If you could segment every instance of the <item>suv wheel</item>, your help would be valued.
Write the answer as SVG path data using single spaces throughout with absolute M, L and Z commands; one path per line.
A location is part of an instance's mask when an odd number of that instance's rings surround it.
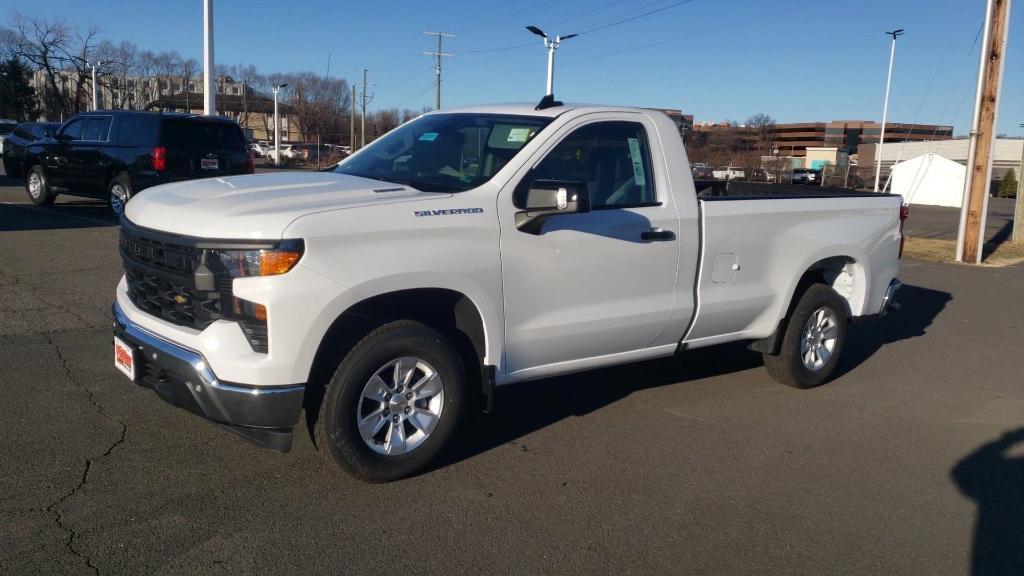
M 121 173 L 111 181 L 108 187 L 109 197 L 108 201 L 111 210 L 115 216 L 119 217 L 124 214 L 125 207 L 132 195 L 132 191 L 130 179 L 127 174 Z
M 33 203 L 37 205 L 48 205 L 54 202 L 56 196 L 49 184 L 42 166 L 37 164 L 31 167 L 27 175 L 25 182 L 25 187 L 28 194 Z
M 387 482 L 412 475 L 430 463 L 443 448 L 453 434 L 466 398 L 464 373 L 461 358 L 444 336 L 422 323 L 404 320 L 386 324 L 372 331 L 350 350 L 327 385 L 315 431 L 316 443 L 322 454 L 359 479 L 371 482 Z
M 778 382 L 797 388 L 811 388 L 822 384 L 827 381 L 838 364 L 845 342 L 847 330 L 847 314 L 846 301 L 830 287 L 822 284 L 814 284 L 802 295 L 788 320 L 779 355 L 764 355 L 764 363 L 770 375 Z

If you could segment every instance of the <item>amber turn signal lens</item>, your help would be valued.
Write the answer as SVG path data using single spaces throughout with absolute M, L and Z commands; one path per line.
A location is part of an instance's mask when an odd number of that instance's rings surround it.
M 261 251 L 259 264 L 260 276 L 278 275 L 289 271 L 301 257 L 301 252 L 273 250 Z
M 258 320 L 266 322 L 267 318 L 267 311 L 265 306 L 261 304 L 256 304 L 254 310 L 254 317 Z

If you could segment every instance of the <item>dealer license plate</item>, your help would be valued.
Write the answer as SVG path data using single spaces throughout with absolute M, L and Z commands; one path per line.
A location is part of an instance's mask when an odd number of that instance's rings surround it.
M 114 365 L 131 380 L 135 381 L 134 351 L 129 345 L 115 336 L 114 339 Z

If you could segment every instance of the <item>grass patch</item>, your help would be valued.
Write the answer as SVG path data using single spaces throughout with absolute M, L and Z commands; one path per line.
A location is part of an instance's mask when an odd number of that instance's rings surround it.
M 920 260 L 943 263 L 955 263 L 956 242 L 951 240 L 906 237 L 904 254 L 909 257 Z M 1018 264 L 1024 262 L 1024 244 L 1017 244 L 1007 241 L 999 243 L 988 243 L 983 247 L 982 266 L 1003 267 Z

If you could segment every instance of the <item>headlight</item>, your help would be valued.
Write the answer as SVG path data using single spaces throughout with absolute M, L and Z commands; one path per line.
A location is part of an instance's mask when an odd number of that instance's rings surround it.
M 292 269 L 302 256 L 305 247 L 301 240 L 285 240 L 277 247 L 273 249 L 239 250 L 212 250 L 209 256 L 219 264 L 216 271 L 233 278 L 255 276 L 267 276 L 283 274 Z

